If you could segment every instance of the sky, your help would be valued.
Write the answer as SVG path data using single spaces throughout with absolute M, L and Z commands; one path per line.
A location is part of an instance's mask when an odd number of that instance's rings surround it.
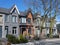
M 23 4 L 25 3 L 23 1 L 25 0 L 0 0 L 0 7 L 7 8 L 11 8 L 15 3 L 17 7 L 18 7 L 19 11 L 25 11 L 27 8 L 27 6 Z M 59 21 L 60 21 L 60 16 L 57 16 L 56 20 Z M 56 22 L 59 23 L 60 23 L 60 22 Z
M 26 10 L 27 9 L 25 5 L 24 7 L 24 3 L 23 0 L 0 0 L 0 7 L 6 8 L 10 8 L 15 4 L 16 4 L 19 10 L 22 11 Z

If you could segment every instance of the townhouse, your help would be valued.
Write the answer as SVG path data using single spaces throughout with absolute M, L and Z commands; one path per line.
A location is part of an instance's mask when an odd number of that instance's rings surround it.
M 23 13 L 25 12 L 20 12 L 18 9 L 16 5 L 13 5 L 12 7 L 8 9 L 4 8 L 0 8 L 0 38 L 6 38 L 6 35 L 9 34 L 15 35 L 17 37 L 21 34 L 25 35 L 25 34 L 27 35 L 32 34 L 30 35 L 34 35 L 34 31 L 33 22 L 33 17 L 32 13 L 30 9 L 28 10 L 26 11 L 28 12 Z
M 43 16 L 39 15 L 41 14 L 37 12 L 37 13 L 34 14 L 34 23 L 35 31 L 35 35 L 39 37 L 39 36 L 44 37 L 48 37 L 46 36 L 50 34 L 50 17 L 49 19 L 47 15 L 46 15 L 43 23 Z M 52 31 L 52 35 L 58 35 L 56 25 L 56 18 L 55 20 Z M 41 30 L 42 27 L 42 32 Z
M 16 5 L 13 5 L 12 7 L 8 9 L 4 8 L 0 8 L 0 38 L 6 38 L 6 35 L 9 34 L 15 35 L 17 38 L 20 34 L 27 35 L 32 35 L 34 37 L 36 35 L 38 35 L 39 36 L 41 31 L 40 31 L 42 20 L 42 16 L 38 13 L 36 13 L 33 15 L 30 8 L 26 11 L 22 12 L 19 11 Z M 49 34 L 49 24 L 50 26 L 49 21 L 50 20 L 46 19 L 47 21 L 44 22 L 44 27 L 45 27 L 42 31 L 42 33 L 46 34 L 45 35 Z M 54 31 L 52 31 L 56 34 L 57 34 L 57 30 L 55 28 L 56 28 L 56 24 L 53 26 L 55 26 Z

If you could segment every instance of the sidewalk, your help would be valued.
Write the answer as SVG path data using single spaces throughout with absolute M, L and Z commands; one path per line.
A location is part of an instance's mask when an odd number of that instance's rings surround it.
M 48 45 L 52 44 L 50 45 L 57 43 L 55 44 L 59 44 L 60 45 L 60 38 L 56 38 L 54 39 L 44 39 L 37 41 L 25 43 L 19 44 L 10 44 L 13 45 L 45 45 L 43 44 L 47 45 L 50 44 Z M 56 43 L 56 41 L 57 41 L 57 42 Z
M 52 41 L 60 41 L 60 38 L 56 38 L 52 39 L 44 39 L 40 41 L 49 41 L 47 42 Z

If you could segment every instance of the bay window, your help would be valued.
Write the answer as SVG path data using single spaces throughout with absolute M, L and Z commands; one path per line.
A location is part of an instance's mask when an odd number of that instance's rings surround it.
M 21 18 L 21 23 L 26 23 L 26 18 Z

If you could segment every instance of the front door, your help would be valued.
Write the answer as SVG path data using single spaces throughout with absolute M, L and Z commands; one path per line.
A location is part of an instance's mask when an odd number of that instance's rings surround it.
M 0 26 L 0 38 L 2 38 L 2 26 Z
M 22 35 L 25 30 L 26 32 L 26 28 L 22 28 Z

